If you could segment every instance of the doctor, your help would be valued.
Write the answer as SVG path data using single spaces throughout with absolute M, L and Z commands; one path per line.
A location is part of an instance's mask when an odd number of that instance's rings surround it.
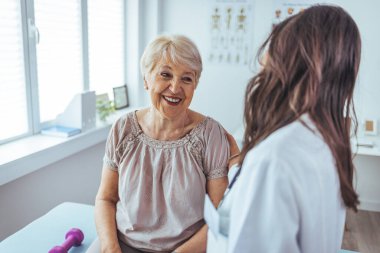
M 207 198 L 205 204 L 205 218 L 209 226 L 207 252 L 230 252 L 243 253 L 247 252 L 296 253 L 324 253 L 337 252 L 341 247 L 347 207 L 356 210 L 359 200 L 352 184 L 354 169 L 350 144 L 350 116 L 356 125 L 353 103 L 353 93 L 359 66 L 361 45 L 360 34 L 354 21 L 342 8 L 323 5 L 311 7 L 287 19 L 275 27 L 259 52 L 261 56 L 267 48 L 267 58 L 262 70 L 249 82 L 245 97 L 245 117 L 246 127 L 239 165 L 231 179 L 230 184 L 218 209 L 214 209 Z

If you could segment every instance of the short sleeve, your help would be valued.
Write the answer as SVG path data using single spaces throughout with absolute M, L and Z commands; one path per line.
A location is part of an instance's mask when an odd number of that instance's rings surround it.
M 211 119 L 206 125 L 204 136 L 205 140 L 205 148 L 203 164 L 204 170 L 205 175 L 208 180 L 227 176 L 228 172 L 228 162 L 230 150 L 228 141 L 226 136 L 225 131 L 221 125 L 216 121 Z
M 120 142 L 122 135 L 123 121 L 121 118 L 114 122 L 112 126 L 107 138 L 105 150 L 105 154 L 103 160 L 103 166 L 116 171 L 118 170 L 119 162 L 119 157 L 116 152 Z

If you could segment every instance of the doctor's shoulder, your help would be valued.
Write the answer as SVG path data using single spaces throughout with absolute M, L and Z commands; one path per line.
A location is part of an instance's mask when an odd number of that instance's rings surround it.
M 276 163 L 278 165 L 282 164 L 284 166 L 276 166 L 280 169 L 279 167 L 292 167 L 292 165 L 300 165 L 300 163 L 306 162 L 313 157 L 315 151 L 323 147 L 325 149 L 326 145 L 323 140 L 319 135 L 308 128 L 298 121 L 295 121 L 283 127 L 282 127 L 271 134 L 247 153 L 242 166 L 250 166 L 258 167 L 258 165 L 266 167 L 270 164 Z

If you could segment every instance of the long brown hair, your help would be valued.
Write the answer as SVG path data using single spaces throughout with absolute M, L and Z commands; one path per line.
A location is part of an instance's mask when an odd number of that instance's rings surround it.
M 298 119 L 303 114 L 308 114 L 329 147 L 335 159 L 340 182 L 341 195 L 346 206 L 355 209 L 359 203 L 358 196 L 353 188 L 353 178 L 354 168 L 350 143 L 350 125 L 351 119 L 356 133 L 357 121 L 353 103 L 353 92 L 360 62 L 361 42 L 359 31 L 353 19 L 341 7 L 318 5 L 309 8 L 285 20 L 273 28 L 272 32 L 259 50 L 258 57 L 262 58 L 264 52 L 268 55 L 261 71 L 250 80 L 246 89 L 244 114 L 246 127 L 240 161 L 240 166 L 249 150 L 250 150 L 276 130 Z

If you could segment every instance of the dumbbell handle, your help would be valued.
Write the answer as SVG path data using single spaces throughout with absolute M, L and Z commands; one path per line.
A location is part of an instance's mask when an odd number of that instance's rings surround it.
M 78 243 L 80 244 L 75 236 L 71 235 L 69 235 L 66 239 L 61 246 L 67 251 L 73 246 L 78 244 Z
M 66 234 L 65 239 L 65 240 L 62 245 L 58 246 L 56 246 L 49 251 L 49 253 L 67 253 L 69 249 L 73 246 L 80 246 L 84 238 L 83 232 L 79 229 L 73 228 Z

